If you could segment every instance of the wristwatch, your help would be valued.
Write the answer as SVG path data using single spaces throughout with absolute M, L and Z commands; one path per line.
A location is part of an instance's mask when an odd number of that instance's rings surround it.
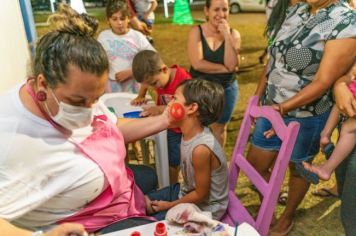
M 44 232 L 41 230 L 39 230 L 34 232 L 33 231 L 32 236 L 39 236 L 43 235 Z

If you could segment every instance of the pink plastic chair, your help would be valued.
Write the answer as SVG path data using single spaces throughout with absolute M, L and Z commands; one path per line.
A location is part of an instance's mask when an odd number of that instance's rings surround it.
M 291 121 L 287 127 L 279 113 L 275 111 L 272 107 L 266 106 L 258 106 L 258 96 L 252 96 L 249 101 L 235 146 L 234 151 L 229 170 L 229 202 L 227 211 L 221 220 L 226 223 L 232 226 L 246 222 L 253 226 L 262 236 L 267 235 L 279 194 L 284 178 L 285 174 L 297 136 L 299 129 L 299 123 Z M 252 123 L 254 117 L 264 117 L 270 121 L 278 137 L 282 140 L 282 144 L 274 165 L 269 182 L 266 182 L 263 178 L 247 160 L 243 155 L 249 136 Z M 237 197 L 235 193 L 235 189 L 240 169 L 242 170 L 263 196 L 263 200 L 256 219 L 253 218 Z

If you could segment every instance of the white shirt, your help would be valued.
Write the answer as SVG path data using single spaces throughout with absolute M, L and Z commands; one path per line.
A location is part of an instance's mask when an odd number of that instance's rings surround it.
M 109 29 L 101 32 L 98 37 L 98 40 L 102 45 L 107 53 L 110 65 L 109 76 L 110 80 L 115 80 L 115 73 L 132 68 L 132 62 L 135 55 L 139 52 L 143 50 L 155 50 L 143 34 L 135 30 L 130 29 L 126 34 L 122 35 L 118 35 L 113 33 L 111 29 Z
M 87 14 L 87 12 L 84 5 L 83 0 L 71 0 L 70 3 L 71 8 L 78 12 L 79 14 L 83 14 L 83 13 Z
M 135 14 L 143 16 L 150 8 L 152 4 L 153 0 L 134 0 L 135 9 L 137 13 Z M 148 15 L 148 19 L 154 20 L 155 19 L 154 12 L 152 12 Z
M 32 229 L 52 224 L 65 217 L 72 215 L 101 193 L 104 183 L 104 175 L 98 165 L 83 155 L 74 144 L 65 139 L 48 121 L 34 115 L 23 106 L 19 96 L 21 84 L 0 98 L 0 217 L 11 221 L 17 225 L 25 228 Z M 91 126 L 76 130 L 72 137 L 79 142 L 91 134 Z M 108 111 L 103 104 L 98 104 L 94 110 L 94 114 L 107 114 L 112 122 L 116 122 L 116 117 Z

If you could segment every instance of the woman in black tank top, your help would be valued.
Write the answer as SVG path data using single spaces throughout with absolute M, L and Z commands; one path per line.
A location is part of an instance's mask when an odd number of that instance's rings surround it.
M 236 103 L 238 90 L 237 86 L 236 75 L 240 60 L 239 54 L 241 41 L 239 32 L 231 28 L 227 21 L 229 13 L 229 7 L 228 0 L 206 0 L 204 11 L 207 21 L 201 25 L 192 27 L 188 37 L 188 57 L 191 64 L 190 72 L 193 78 L 198 77 L 215 82 L 223 86 L 225 91 L 225 102 L 223 112 L 219 120 L 211 126 L 214 135 L 222 146 L 224 146 L 226 133 L 227 124 L 231 118 L 234 107 Z

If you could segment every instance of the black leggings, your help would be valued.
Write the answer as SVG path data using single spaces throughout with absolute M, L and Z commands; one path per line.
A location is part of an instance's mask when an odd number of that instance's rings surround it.
M 336 172 L 336 176 L 338 188 L 339 195 L 341 196 L 341 219 L 345 232 L 346 236 L 356 236 L 356 229 L 355 225 L 356 221 L 356 146 L 352 153 L 337 167 Z

